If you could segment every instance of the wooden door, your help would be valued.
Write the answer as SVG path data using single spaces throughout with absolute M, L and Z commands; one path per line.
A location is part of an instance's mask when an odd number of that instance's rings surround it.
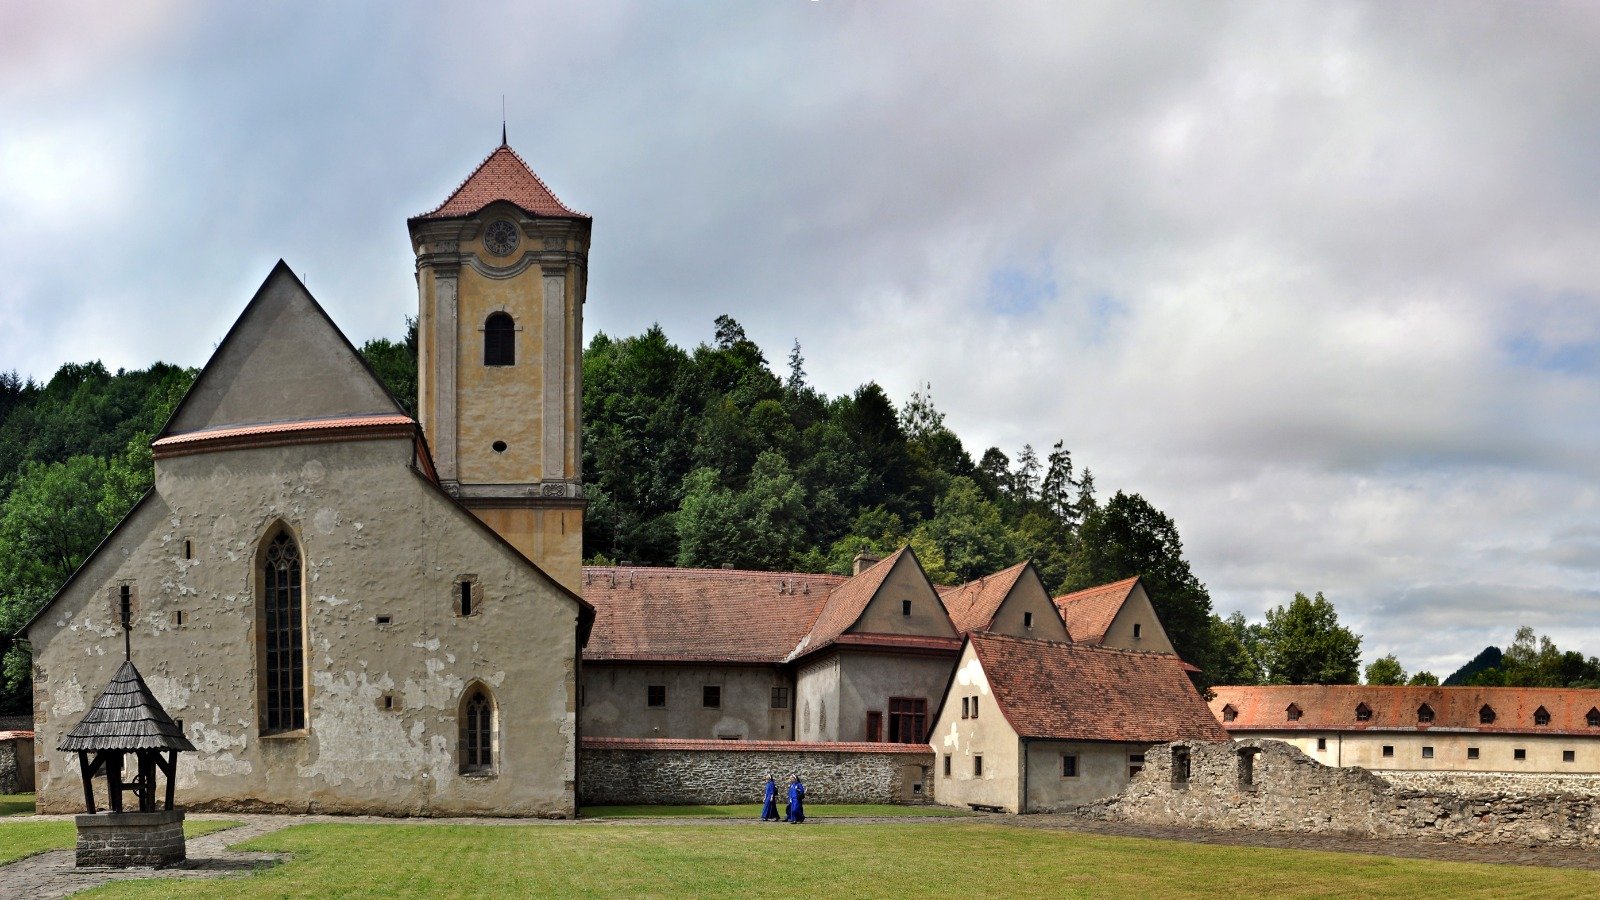
M 883 720 L 882 713 L 878 711 L 867 711 L 866 730 L 866 740 L 869 742 L 880 742 L 882 739 L 882 724 Z

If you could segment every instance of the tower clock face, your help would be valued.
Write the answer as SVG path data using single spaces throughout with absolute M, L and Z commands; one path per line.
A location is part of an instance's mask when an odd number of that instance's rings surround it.
M 519 242 L 518 230 L 512 222 L 502 219 L 490 223 L 487 227 L 484 234 L 484 243 L 487 250 L 495 256 L 505 256 L 511 253 L 517 246 Z

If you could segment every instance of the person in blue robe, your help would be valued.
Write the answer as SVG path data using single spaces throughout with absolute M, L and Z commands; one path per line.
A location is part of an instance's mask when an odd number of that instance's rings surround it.
M 794 774 L 788 787 L 787 795 L 788 805 L 788 813 L 787 822 L 793 824 L 803 823 L 805 818 L 803 800 L 805 793 L 805 788 L 798 774 Z
M 764 788 L 764 796 L 761 817 L 761 821 L 779 821 L 779 816 L 776 809 L 777 788 L 773 776 L 769 771 Z

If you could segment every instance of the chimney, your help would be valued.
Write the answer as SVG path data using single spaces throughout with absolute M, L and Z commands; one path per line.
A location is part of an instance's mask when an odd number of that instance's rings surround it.
M 863 551 L 858 553 L 853 557 L 852 570 L 852 575 L 858 575 L 875 564 L 881 561 L 882 557 L 878 555 Z

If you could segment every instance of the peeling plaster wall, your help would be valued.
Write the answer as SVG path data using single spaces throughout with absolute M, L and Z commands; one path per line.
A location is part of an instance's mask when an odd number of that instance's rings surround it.
M 1014 813 L 1019 811 L 1020 739 L 997 707 L 981 663 L 969 644 L 963 651 L 930 738 L 935 757 L 934 768 L 935 796 L 940 804 L 959 807 L 975 804 L 995 806 Z M 979 697 L 979 717 L 963 719 L 961 697 Z M 983 773 L 975 774 L 975 759 L 978 755 L 983 757 Z M 948 756 L 951 768 L 949 777 L 944 774 L 945 760 Z
M 584 696 L 581 714 L 584 737 L 674 738 L 709 739 L 732 737 L 747 740 L 790 740 L 791 709 L 771 709 L 772 687 L 787 688 L 791 705 L 795 694 L 789 678 L 774 666 L 677 666 L 586 662 L 583 669 Z M 652 684 L 666 687 L 666 707 L 647 707 L 647 688 Z M 721 708 L 709 709 L 703 706 L 703 686 L 718 685 L 721 689 Z
M 838 653 L 834 653 L 808 663 L 799 670 L 796 680 L 796 735 L 794 739 L 808 741 L 839 741 L 840 673 Z
M 123 580 L 135 584 L 138 602 L 132 641 L 135 659 L 153 691 L 201 752 L 179 756 L 178 802 L 200 809 L 267 809 L 394 814 L 571 815 L 575 806 L 576 603 L 411 470 L 412 445 L 404 439 L 225 451 L 166 459 L 157 463 L 155 492 L 95 556 L 57 602 L 29 629 L 36 662 L 35 708 L 40 812 L 73 812 L 82 802 L 74 757 L 53 750 L 120 664 L 121 639 L 110 597 Z M 281 520 L 301 544 L 306 611 L 308 729 L 298 737 L 260 737 L 256 673 L 256 554 L 259 543 Z M 478 679 L 494 694 L 498 732 L 496 777 L 459 776 L 457 710 L 465 689 Z M 454 581 L 473 574 L 482 594 L 477 615 L 454 615 Z M 183 559 L 184 540 L 193 541 L 193 559 Z M 381 708 L 385 693 L 395 698 L 394 710 Z

